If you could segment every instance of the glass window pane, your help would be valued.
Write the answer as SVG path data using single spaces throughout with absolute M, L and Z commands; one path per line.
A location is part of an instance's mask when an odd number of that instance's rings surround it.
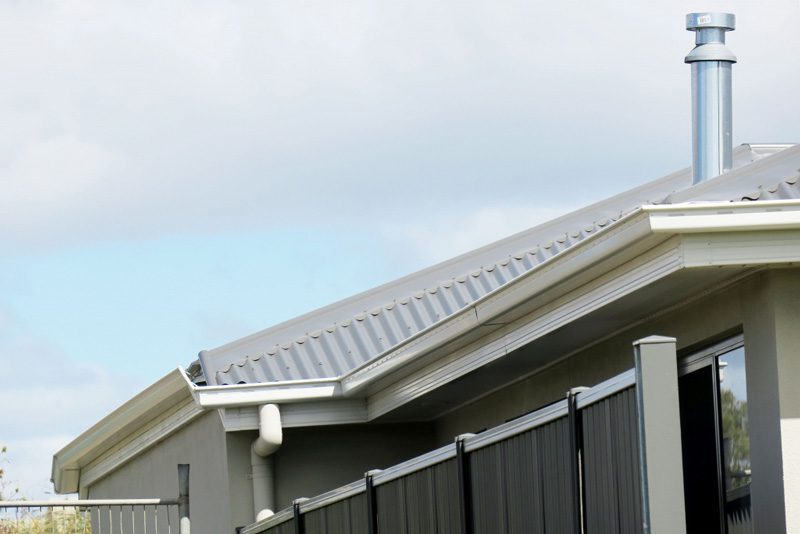
M 723 452 L 726 499 L 726 513 L 729 530 L 737 531 L 750 532 L 750 485 L 751 477 L 750 454 L 750 444 L 748 426 L 747 399 L 745 364 L 745 354 L 742 346 L 729 352 L 719 356 L 721 414 L 722 418 Z

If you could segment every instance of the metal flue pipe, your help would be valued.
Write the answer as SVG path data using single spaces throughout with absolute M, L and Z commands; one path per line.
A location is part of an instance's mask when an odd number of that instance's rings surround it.
M 731 80 L 732 66 L 737 60 L 731 51 L 725 46 L 725 32 L 735 30 L 735 15 L 727 13 L 694 13 L 686 15 L 686 29 L 696 33 L 696 47 L 685 57 L 685 62 L 691 65 L 692 79 L 693 149 L 693 183 L 696 184 L 729 171 L 732 167 L 732 84 Z

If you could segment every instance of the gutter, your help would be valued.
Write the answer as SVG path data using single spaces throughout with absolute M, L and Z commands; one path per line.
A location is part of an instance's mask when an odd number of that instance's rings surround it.
M 292 402 L 356 396 L 377 380 L 472 331 L 477 327 L 490 325 L 499 315 L 610 257 L 630 248 L 632 244 L 649 237 L 693 233 L 759 231 L 800 229 L 800 200 L 777 200 L 773 201 L 704 202 L 663 205 L 646 205 L 637 208 L 610 225 L 475 301 L 462 309 L 408 338 L 369 361 L 343 375 L 335 378 L 252 384 L 194 387 L 195 400 L 203 407 L 216 408 L 262 404 L 272 402 Z
M 54 455 L 51 476 L 57 493 L 73 493 L 79 490 L 83 468 L 132 434 L 142 421 L 147 421 L 183 403 L 194 403 L 194 409 L 179 423 L 157 432 L 164 437 L 207 409 L 272 404 L 282 404 L 357 396 L 369 385 L 482 327 L 499 327 L 503 324 L 497 318 L 535 297 L 575 278 L 588 268 L 610 258 L 632 253 L 632 246 L 648 238 L 682 234 L 800 230 L 800 199 L 751 202 L 706 202 L 666 205 L 649 205 L 638 208 L 615 222 L 439 322 L 432 325 L 346 374 L 336 378 L 218 386 L 197 386 L 189 380 L 182 368 L 175 369 L 109 414 Z
M 315 379 L 253 384 L 244 384 L 213 386 L 197 386 L 186 379 L 191 389 L 191 394 L 198 405 L 206 409 L 258 405 L 273 403 L 284 403 L 335 398 L 341 396 L 341 385 L 336 377 L 332 379 Z

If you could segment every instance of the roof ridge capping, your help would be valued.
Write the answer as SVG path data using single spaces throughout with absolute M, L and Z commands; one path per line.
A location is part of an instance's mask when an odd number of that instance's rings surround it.
M 291 362 L 264 362 L 262 370 L 254 375 L 248 371 L 248 364 L 260 360 L 266 355 L 280 358 L 282 353 L 290 354 L 296 344 L 303 345 L 321 335 L 350 327 L 354 321 L 361 323 L 414 299 L 420 300 L 443 291 L 458 296 L 452 289 L 456 282 L 463 284 L 472 278 L 484 287 L 471 288 L 473 293 L 453 304 L 458 309 L 567 248 L 641 205 L 677 202 L 674 196 L 707 184 L 719 184 L 728 174 L 691 188 L 691 168 L 686 168 L 562 216 L 417 272 L 209 351 L 200 352 L 200 361 L 209 384 L 292 380 L 302 377 L 339 376 L 348 369 L 328 369 L 326 374 L 318 369 L 300 369 L 314 364 L 304 359 L 317 358 L 314 351 L 306 351 L 303 358 L 291 358 Z M 746 168 L 792 146 L 788 144 L 745 144 L 734 149 L 734 169 Z M 369 359 L 367 353 L 376 354 L 395 343 L 385 341 L 351 358 L 344 354 L 344 367 L 358 366 Z M 219 382 L 218 375 L 239 374 L 237 367 L 246 375 Z M 508 266 L 513 260 L 522 261 L 530 254 L 529 265 Z M 439 314 L 427 321 L 426 327 L 443 317 Z M 494 276 L 481 276 L 489 272 Z

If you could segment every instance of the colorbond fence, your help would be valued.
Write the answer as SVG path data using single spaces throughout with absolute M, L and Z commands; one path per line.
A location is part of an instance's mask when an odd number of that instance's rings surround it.
M 590 389 L 571 392 L 564 400 L 480 434 L 459 436 L 454 443 L 390 468 L 367 473 L 363 479 L 314 498 L 296 500 L 292 507 L 243 529 L 243 534 L 398 534 L 597 533 L 634 533 L 643 531 L 635 374 L 632 370 Z

